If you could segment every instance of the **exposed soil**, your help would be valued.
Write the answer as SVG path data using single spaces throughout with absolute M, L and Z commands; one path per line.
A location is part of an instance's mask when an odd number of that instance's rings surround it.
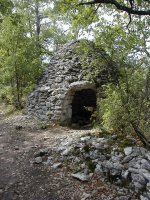
M 77 200 L 94 199 L 92 200 L 100 199 L 114 199 L 115 196 L 121 195 L 114 186 L 96 177 L 92 177 L 91 181 L 84 183 L 77 180 L 71 177 L 71 173 L 65 166 L 57 169 L 53 169 L 50 165 L 38 164 L 34 164 L 31 162 L 34 158 L 34 154 L 40 149 L 48 147 L 53 149 L 55 147 L 64 139 L 69 136 L 72 137 L 76 137 L 80 135 L 85 134 L 88 130 L 73 130 L 66 128 L 54 126 L 50 126 L 46 129 L 42 130 L 39 122 L 25 116 L 15 116 L 6 118 L 1 111 L 0 116 L 0 200 L 11 200 L 15 199 L 17 200 L 21 199 L 26 200 Z M 85 197 L 87 193 L 90 194 L 89 197 Z

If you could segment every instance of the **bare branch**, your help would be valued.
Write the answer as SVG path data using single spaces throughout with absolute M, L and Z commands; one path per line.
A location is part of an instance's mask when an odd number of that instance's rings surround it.
M 77 5 L 87 5 L 102 4 L 109 4 L 113 5 L 119 10 L 124 11 L 131 15 L 131 14 L 138 15 L 150 15 L 150 10 L 137 10 L 132 7 L 130 7 L 123 5 L 120 3 L 119 3 L 115 0 L 93 0 L 95 1 L 83 2 L 82 2 Z
M 127 14 L 129 15 L 129 21 L 127 25 L 127 28 L 129 28 L 129 26 L 132 21 L 131 14 Z

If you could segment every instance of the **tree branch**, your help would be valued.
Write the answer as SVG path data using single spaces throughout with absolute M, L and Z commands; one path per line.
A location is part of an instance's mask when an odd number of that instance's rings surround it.
M 95 1 L 83 2 L 82 2 L 77 5 L 87 5 L 102 4 L 109 4 L 113 5 L 119 10 L 127 12 L 128 14 L 141 15 L 150 15 L 150 10 L 137 10 L 132 7 L 130 7 L 123 5 L 120 3 L 119 3 L 115 0 L 93 0 Z

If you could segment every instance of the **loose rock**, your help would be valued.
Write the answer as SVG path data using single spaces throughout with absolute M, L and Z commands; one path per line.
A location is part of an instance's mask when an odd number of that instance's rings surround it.
M 83 181 L 88 181 L 89 180 L 89 176 L 82 173 L 74 173 L 76 174 L 71 174 L 71 176 L 79 180 L 85 182 Z
M 42 158 L 40 157 L 36 157 L 34 161 L 34 163 L 38 164 L 42 163 Z
M 55 169 L 56 169 L 62 166 L 62 163 L 56 163 L 54 164 L 53 164 L 52 168 Z

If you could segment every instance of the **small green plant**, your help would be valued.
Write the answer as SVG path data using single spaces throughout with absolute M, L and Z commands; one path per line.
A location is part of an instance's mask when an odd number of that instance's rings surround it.
M 91 172 L 95 172 L 94 171 L 96 167 L 95 163 L 89 158 L 86 159 L 86 163 L 88 167 L 88 168 Z
M 83 148 L 83 149 L 87 154 L 90 150 L 90 146 L 89 145 L 85 143 L 84 147 Z

